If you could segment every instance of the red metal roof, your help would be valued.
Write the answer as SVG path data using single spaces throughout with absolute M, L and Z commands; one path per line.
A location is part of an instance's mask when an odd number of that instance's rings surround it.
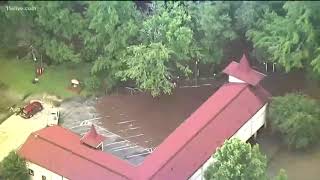
M 18 153 L 26 159 L 49 170 L 72 180 L 86 180 L 90 179 L 93 180 L 108 179 L 117 180 L 130 179 L 128 175 L 132 174 L 136 168 L 122 160 L 110 154 L 105 153 L 98 150 L 95 150 L 84 145 L 80 141 L 80 137 L 68 130 L 59 126 L 51 126 L 53 127 L 48 127 L 33 133 L 29 136 L 24 145 L 19 149 Z
M 229 64 L 223 71 L 223 72 L 227 74 L 235 77 L 245 82 L 254 86 L 258 85 L 261 80 L 265 77 L 265 75 L 251 68 L 247 58 L 245 54 L 243 54 L 243 55 L 239 63 L 238 63 L 234 61 Z
M 105 137 L 97 133 L 95 128 L 93 124 L 92 125 L 89 131 L 81 138 L 81 142 L 94 148 L 96 148 L 102 143 L 105 138 Z

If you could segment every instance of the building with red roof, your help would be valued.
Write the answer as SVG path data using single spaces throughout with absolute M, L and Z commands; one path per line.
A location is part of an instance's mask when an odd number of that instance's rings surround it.
M 246 57 L 244 55 L 239 63 L 233 62 L 223 71 L 229 75 L 229 82 L 220 87 L 214 94 L 193 113 L 148 156 L 140 165 L 136 166 L 130 164 L 110 154 L 102 152 L 98 149 L 91 147 L 98 147 L 103 137 L 99 136 L 93 126 L 90 131 L 81 138 L 77 135 L 68 130 L 58 126 L 49 127 L 33 133 L 29 137 L 23 146 L 17 152 L 27 160 L 29 168 L 32 169 L 34 179 L 41 176 L 45 176 L 49 179 L 95 180 L 106 179 L 115 180 L 120 179 L 143 180 L 184 180 L 188 179 L 195 180 L 202 179 L 204 171 L 213 160 L 211 157 L 215 152 L 227 139 L 236 138 L 246 141 L 260 129 L 265 124 L 266 110 L 270 94 L 258 83 L 263 79 L 264 75 L 252 69 Z

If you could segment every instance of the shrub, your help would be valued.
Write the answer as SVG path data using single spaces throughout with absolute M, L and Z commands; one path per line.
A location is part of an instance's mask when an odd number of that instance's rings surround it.
M 218 149 L 214 155 L 215 163 L 210 165 L 205 172 L 205 180 L 214 180 L 218 179 L 229 180 L 237 179 L 242 180 L 266 180 L 267 176 L 266 175 L 267 161 L 266 156 L 262 155 L 259 149 L 258 145 L 252 146 L 248 143 L 243 142 L 238 139 L 233 139 L 231 140 L 227 140 L 222 147 Z
M 84 82 L 85 88 L 90 92 L 96 91 L 97 90 L 101 87 L 101 83 L 100 79 L 95 76 L 91 76 L 91 77 L 85 79 Z
M 25 160 L 17 155 L 16 152 L 12 151 L 11 151 L 8 156 L 4 158 L 0 165 L 0 169 L 1 175 L 5 180 L 28 180 L 29 178 L 28 171 Z
M 319 104 L 314 100 L 309 97 L 302 94 L 296 93 L 291 93 L 281 97 L 275 97 L 271 103 L 270 107 L 270 111 L 269 115 L 271 120 L 271 124 L 274 129 L 282 134 L 285 141 L 291 148 L 298 149 L 303 149 L 312 144 L 317 142 L 317 138 L 320 134 L 320 111 Z

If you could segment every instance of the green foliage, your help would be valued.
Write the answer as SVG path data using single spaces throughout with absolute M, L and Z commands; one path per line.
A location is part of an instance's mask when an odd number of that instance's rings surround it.
M 88 29 L 83 33 L 82 37 L 84 40 L 85 47 L 83 56 L 89 61 L 93 61 L 92 73 L 104 72 L 109 76 L 114 77 L 116 72 L 120 70 L 122 66 L 121 58 L 126 54 L 126 48 L 133 44 L 139 29 L 139 21 L 140 16 L 139 12 L 135 7 L 133 2 L 103 1 L 102 2 L 88 3 L 88 8 L 85 14 L 85 17 L 88 24 Z
M 273 11 L 270 11 L 265 14 L 264 18 L 259 21 L 259 28 L 252 29 L 247 32 L 248 37 L 253 41 L 255 47 L 265 49 L 268 53 L 269 60 L 276 62 L 285 68 L 286 72 L 294 68 L 301 68 L 305 66 L 311 66 L 315 74 L 316 73 L 320 73 L 320 60 L 319 39 L 320 35 L 318 23 L 320 19 L 319 12 L 320 6 L 320 2 L 286 2 L 283 7 L 285 14 L 284 16 L 280 15 Z
M 235 180 L 233 179 L 242 180 L 263 180 L 267 178 L 266 174 L 267 162 L 266 157 L 260 153 L 258 145 L 251 147 L 251 145 L 243 142 L 238 139 L 234 139 L 230 140 L 227 140 L 222 147 L 217 150 L 213 157 L 215 160 L 214 164 L 210 165 L 205 172 L 205 180 L 215 180 L 217 179 L 222 180 Z
M 263 2 L 251 1 L 243 1 L 239 6 L 239 3 L 237 4 L 238 6 L 235 11 L 234 14 L 234 19 L 236 23 L 235 26 L 235 28 L 241 31 L 247 31 L 245 30 L 256 28 L 258 24 L 257 23 L 258 20 L 263 17 L 265 13 L 270 7 L 270 3 L 267 1 Z
M 155 11 L 153 15 L 149 17 L 143 22 L 143 26 L 141 32 L 141 38 L 144 44 L 156 43 L 160 43 L 160 42 L 172 51 L 171 58 L 173 58 L 177 61 L 185 60 L 185 61 L 190 59 L 190 54 L 192 49 L 190 49 L 192 40 L 193 33 L 189 26 L 191 18 L 187 13 L 185 7 L 179 3 L 167 2 L 166 5 L 162 2 L 156 2 L 155 7 Z
M 231 20 L 228 14 L 229 8 L 228 4 L 220 3 L 205 3 L 196 5 L 192 3 L 172 2 L 156 2 L 153 14 L 145 18 L 142 24 L 140 35 L 141 45 L 133 45 L 133 47 L 128 49 L 135 49 L 133 54 L 126 61 L 125 78 L 121 78 L 124 80 L 128 77 L 135 80 L 140 88 L 151 91 L 152 95 L 160 95 L 162 90 L 165 93 L 170 93 L 173 87 L 169 79 L 173 74 L 188 77 L 192 72 L 189 66 L 197 60 L 207 63 L 218 63 L 221 59 L 223 52 L 223 46 L 226 40 L 233 39 L 236 35 L 231 29 Z M 155 46 L 162 46 L 161 49 L 167 51 L 168 56 L 163 60 L 162 52 L 151 55 L 142 55 L 144 49 L 149 53 L 155 51 Z M 152 57 L 152 59 L 159 59 L 154 72 L 146 73 L 151 70 L 146 68 L 155 67 L 154 60 L 145 60 L 147 63 L 140 62 L 136 60 L 132 63 L 128 63 L 132 58 L 135 59 L 144 59 L 147 57 Z M 137 68 L 133 67 L 138 64 L 142 64 Z
M 193 23 L 194 39 L 197 46 L 196 46 L 199 51 L 200 60 L 206 63 L 216 63 L 216 64 L 220 62 L 223 54 L 223 48 L 226 43 L 231 40 L 235 39 L 236 35 L 232 28 L 232 20 L 229 14 L 230 10 L 230 4 L 223 2 L 203 2 L 198 4 L 190 3 L 189 5 L 190 13 L 192 17 Z
M 306 96 L 301 94 L 292 93 L 281 97 L 275 97 L 272 102 L 270 106 L 270 113 L 269 113 L 272 125 L 275 129 L 283 134 L 284 139 L 289 146 L 296 149 L 302 149 L 317 142 L 318 138 L 320 134 L 320 111 L 319 104 L 315 101 Z
M 170 50 L 160 43 L 152 43 L 148 46 L 142 45 L 137 46 L 133 46 L 128 49 L 129 51 L 128 55 L 123 59 L 123 63 L 124 62 L 128 68 L 116 74 L 120 77 L 125 81 L 128 79 L 136 80 L 135 81 L 138 87 L 144 90 L 151 92 L 152 96 L 158 96 L 163 92 L 167 94 L 170 94 L 173 87 L 173 84 L 169 81 L 170 73 L 167 67 L 167 63 L 169 62 Z
M 28 180 L 29 178 L 28 169 L 27 169 L 25 160 L 21 158 L 13 151 L 11 151 L 8 156 L 4 158 L 0 165 L 0 169 L 2 177 L 6 180 Z
M 192 73 L 189 67 L 189 63 L 192 59 L 193 49 L 191 43 L 193 39 L 193 33 L 190 27 L 190 17 L 187 12 L 187 9 L 181 3 L 177 2 L 155 2 L 155 8 L 154 13 L 150 16 L 145 18 L 144 23 L 143 21 L 140 37 L 143 45 L 149 46 L 153 43 L 160 43 L 172 52 L 169 55 L 169 61 L 171 62 L 166 64 L 166 67 L 172 72 L 174 71 L 176 75 L 184 76 L 188 76 Z
M 31 44 L 37 51 L 37 55 L 39 59 L 40 54 L 44 56 L 46 61 L 60 63 L 66 61 L 80 62 L 80 57 L 75 48 L 74 39 L 78 37 L 84 26 L 81 15 L 71 7 L 72 2 L 48 2 L 46 3 L 34 1 L 28 2 L 9 2 L 9 6 L 26 7 L 35 7 L 35 10 L 25 11 L 5 11 L 9 25 L 8 30 L 13 33 L 7 33 L 10 38 L 14 37 L 12 41 L 14 45 L 23 44 L 23 46 L 28 48 Z M 12 36 L 12 34 L 18 34 L 18 36 Z
M 18 49 L 20 42 L 30 42 L 31 40 L 30 30 L 31 30 L 30 22 L 32 22 L 33 14 L 32 12 L 28 11 L 8 11 L 6 7 L 5 6 L 0 8 L 0 19 L 1 27 L 0 38 L 0 47 L 9 50 L 14 50 L 14 51 Z M 11 6 L 18 6 L 25 4 L 24 2 L 9 2 L 10 7 Z
M 37 49 L 50 58 L 54 62 L 60 63 L 65 61 L 80 62 L 80 54 L 76 52 L 75 45 L 73 39 L 79 36 L 81 31 L 83 30 L 84 24 L 80 13 L 76 12 L 71 6 L 71 2 L 47 2 L 45 5 L 41 2 L 29 2 L 29 5 L 32 6 L 38 7 L 35 12 L 33 32 L 35 33 L 34 35 L 33 42 Z
M 284 169 L 280 169 L 280 170 L 277 176 L 276 175 L 276 180 L 288 180 L 288 177 L 285 170 Z
M 84 80 L 84 84 L 86 89 L 91 92 L 96 90 L 100 88 L 101 86 L 101 80 L 95 76 L 91 76 L 89 77 Z

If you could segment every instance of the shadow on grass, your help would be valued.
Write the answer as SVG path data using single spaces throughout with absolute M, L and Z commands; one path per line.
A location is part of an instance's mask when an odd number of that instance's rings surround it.
M 0 81 L 0 90 L 4 91 L 8 89 L 9 87 L 4 83 Z

